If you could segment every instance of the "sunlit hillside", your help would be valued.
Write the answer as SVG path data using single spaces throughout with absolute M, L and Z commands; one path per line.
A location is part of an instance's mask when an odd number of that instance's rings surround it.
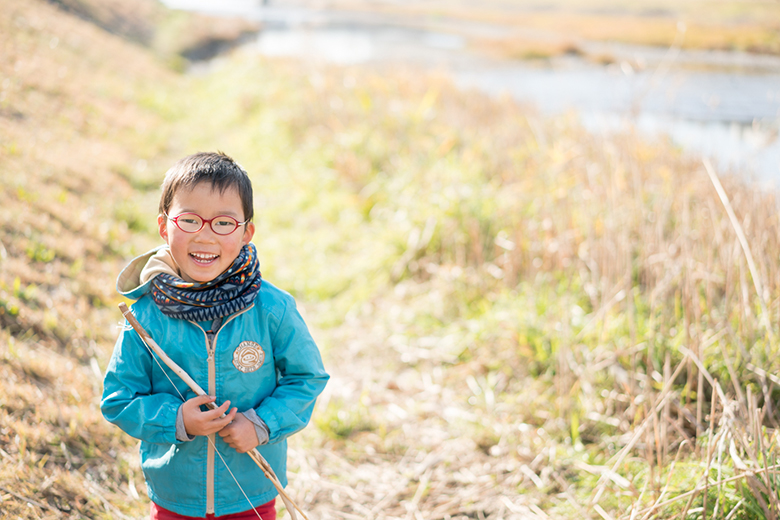
M 116 330 L 114 280 L 116 269 L 136 244 L 149 243 L 131 205 L 137 191 L 154 188 L 146 176 L 167 145 L 166 114 L 154 103 L 154 89 L 171 87 L 176 77 L 134 38 L 109 34 L 128 25 L 136 36 L 152 32 L 153 13 L 160 10 L 154 2 L 138 2 L 136 14 L 126 19 L 121 11 L 98 12 L 89 20 L 87 3 L 78 3 L 84 13 L 69 12 L 53 3 L 4 1 L 0 23 L 0 173 L 2 180 L 0 242 L 0 306 L 2 371 L 0 387 L 0 446 L 3 450 L 0 477 L 3 516 L 31 518 L 61 514 L 90 518 L 120 516 L 118 511 L 130 511 L 127 497 L 135 494 L 137 464 L 132 461 L 132 445 L 102 420 L 97 404 L 101 390 L 100 367 L 105 365 Z
M 333 377 L 308 428 L 291 439 L 289 492 L 315 518 L 776 518 L 778 505 L 776 379 L 780 285 L 778 219 L 774 194 L 760 192 L 661 141 L 646 142 L 631 134 L 600 138 L 584 131 L 572 117 L 546 119 L 514 102 L 457 90 L 446 77 L 308 65 L 262 58 L 240 49 L 189 75 L 181 55 L 207 41 L 239 36 L 247 27 L 228 24 L 217 37 L 213 25 L 168 12 L 151 1 L 129 15 L 120 3 L 5 1 L 0 19 L 0 197 L 0 511 L 9 518 L 142 518 L 149 512 L 135 441 L 104 421 L 98 411 L 101 381 L 120 319 L 113 280 L 124 262 L 159 242 L 155 230 L 159 182 L 172 161 L 198 150 L 223 150 L 249 170 L 255 189 L 257 243 L 264 278 L 294 294 L 318 340 Z M 186 24 L 203 32 L 200 39 L 177 38 Z
M 36 518 L 60 512 L 77 517 L 121 517 L 120 512 L 141 511 L 131 502 L 143 480 L 137 472 L 133 443 L 104 421 L 97 408 L 101 387 L 100 369 L 106 364 L 118 323 L 114 282 L 117 270 L 133 251 L 155 243 L 148 234 L 157 202 L 142 195 L 158 186 L 160 169 L 171 160 L 170 108 L 157 98 L 160 92 L 175 91 L 179 77 L 168 67 L 180 58 L 163 52 L 175 42 L 159 29 L 168 23 L 182 24 L 181 16 L 169 15 L 154 1 L 134 2 L 132 10 L 119 2 L 3 2 L 0 23 L 0 170 L 2 181 L 0 220 L 0 305 L 2 372 L 0 387 L 0 487 L 2 516 Z

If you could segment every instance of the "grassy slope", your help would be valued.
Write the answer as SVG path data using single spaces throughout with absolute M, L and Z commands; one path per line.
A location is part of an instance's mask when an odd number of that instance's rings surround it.
M 100 368 L 105 366 L 118 320 L 112 282 L 123 260 L 152 244 L 157 183 L 166 167 L 178 156 L 200 149 L 221 149 L 236 157 L 253 174 L 264 276 L 298 296 L 322 345 L 334 376 L 311 427 L 291 441 L 292 490 L 317 517 L 517 517 L 598 517 L 588 503 L 600 475 L 614 466 L 600 505 L 616 516 L 656 499 L 667 481 L 666 497 L 694 486 L 702 471 L 709 436 L 694 423 L 724 418 L 713 434 L 740 439 L 735 450 L 748 465 L 759 466 L 754 403 L 734 401 L 736 387 L 761 392 L 761 380 L 746 368 L 748 360 L 772 370 L 777 367 L 758 320 L 760 307 L 729 223 L 699 163 L 686 161 L 665 143 L 643 143 L 628 135 L 607 140 L 593 138 L 566 119 L 544 121 L 511 103 L 458 92 L 444 79 L 291 65 L 239 53 L 199 78 L 169 73 L 146 51 L 42 2 L 8 3 L 2 18 L 3 79 L 0 124 L 3 189 L 0 284 L 1 315 L 0 504 L 7 514 L 30 518 L 62 512 L 89 518 L 144 515 L 146 505 L 133 442 L 99 417 Z M 778 225 L 772 198 L 730 179 L 725 184 L 753 246 L 773 317 L 778 311 Z M 691 362 L 662 394 L 669 372 L 682 360 L 681 345 L 697 352 L 726 388 L 726 399 L 709 415 L 711 388 L 701 383 Z M 722 487 L 719 510 L 726 511 L 743 496 L 738 484 Z M 614 459 L 642 424 L 653 424 L 620 465 Z M 733 475 L 736 463 L 726 453 L 718 471 Z M 661 394 L 672 398 L 655 414 L 648 405 Z M 762 439 L 771 458 L 777 449 L 770 429 Z M 681 463 L 668 473 L 678 448 Z
M 113 286 L 119 262 L 150 239 L 138 234 L 139 188 L 146 189 L 143 166 L 147 158 L 151 169 L 155 158 L 165 156 L 165 114 L 154 106 L 153 88 L 171 86 L 176 79 L 145 48 L 108 33 L 93 22 L 65 13 L 49 2 L 4 2 L 0 24 L 2 94 L 0 104 L 0 166 L 3 204 L 0 213 L 0 301 L 1 341 L 0 425 L 2 506 L 5 515 L 29 517 L 52 514 L 51 507 L 88 518 L 111 518 L 128 509 L 128 482 L 141 484 L 130 441 L 104 422 L 97 407 L 100 391 L 99 367 L 105 366 L 117 324 Z M 151 13 L 159 9 L 154 2 L 141 2 L 136 12 Z M 50 506 L 32 509 L 17 496 L 28 497 Z M 144 215 L 154 207 L 142 207 Z

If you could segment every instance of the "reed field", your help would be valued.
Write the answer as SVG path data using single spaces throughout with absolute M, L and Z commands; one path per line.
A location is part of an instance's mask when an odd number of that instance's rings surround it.
M 76 1 L 91 17 L 42 0 L 21 3 L 3 0 L 0 18 L 0 197 L 0 510 L 6 518 L 144 518 L 149 511 L 135 441 L 104 420 L 99 411 L 102 378 L 120 322 L 114 279 L 128 259 L 157 244 L 156 211 L 162 174 L 175 160 L 194 151 L 223 150 L 244 166 L 254 181 L 257 243 L 264 278 L 294 294 L 333 375 L 308 428 L 290 439 L 290 493 L 313 519 L 486 519 L 585 518 L 776 519 L 780 505 L 778 336 L 780 319 L 780 240 L 777 197 L 662 140 L 649 141 L 631 132 L 602 137 L 584 131 L 574 115 L 546 118 L 513 101 L 460 91 L 445 77 L 401 69 L 388 71 L 322 66 L 262 58 L 247 50 L 236 50 L 195 73 L 185 73 L 180 52 L 196 44 L 174 38 L 183 22 L 214 40 L 213 27 L 166 12 L 152 1 L 135 22 L 148 34 L 143 41 L 104 27 L 127 15 L 114 6 L 115 19 Z

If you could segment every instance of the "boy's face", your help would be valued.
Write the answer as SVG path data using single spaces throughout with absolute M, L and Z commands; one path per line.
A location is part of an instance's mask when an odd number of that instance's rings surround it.
M 214 279 L 228 268 L 239 254 L 243 246 L 250 242 L 254 233 L 254 224 L 250 222 L 236 229 L 231 235 L 221 235 L 214 233 L 209 224 L 205 224 L 201 230 L 195 233 L 187 233 L 178 228 L 174 222 L 160 214 L 158 218 L 158 226 L 160 235 L 167 243 L 185 281 L 202 283 Z M 200 183 L 190 190 L 179 191 L 174 196 L 167 216 L 174 218 L 184 213 L 194 213 L 207 220 L 222 215 L 230 216 L 242 223 L 245 219 L 238 191 L 234 188 L 227 189 L 222 193 L 213 189 L 209 183 Z

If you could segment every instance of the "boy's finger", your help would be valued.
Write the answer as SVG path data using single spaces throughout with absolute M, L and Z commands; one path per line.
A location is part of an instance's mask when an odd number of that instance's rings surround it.
M 214 401 L 216 397 L 205 395 L 201 396 L 197 396 L 190 399 L 185 402 L 193 406 L 199 406 L 207 404 Z
M 226 426 L 232 422 L 235 416 L 237 408 L 233 408 L 222 419 L 224 423 L 223 427 Z
M 218 410 L 220 411 L 220 415 L 226 413 L 230 405 L 230 401 L 228 400 L 223 403 L 223 404 L 219 406 Z
M 233 408 L 230 412 L 219 420 L 220 426 L 220 431 L 229 425 L 234 419 L 237 412 L 237 408 Z
M 213 412 L 219 412 L 223 413 L 225 412 L 230 401 L 225 401 L 225 402 L 216 407 L 211 410 Z
M 206 416 L 211 420 L 220 420 L 223 414 L 225 414 L 230 404 L 230 401 L 226 401 L 218 407 L 213 409 L 206 412 L 204 412 L 210 415 Z

